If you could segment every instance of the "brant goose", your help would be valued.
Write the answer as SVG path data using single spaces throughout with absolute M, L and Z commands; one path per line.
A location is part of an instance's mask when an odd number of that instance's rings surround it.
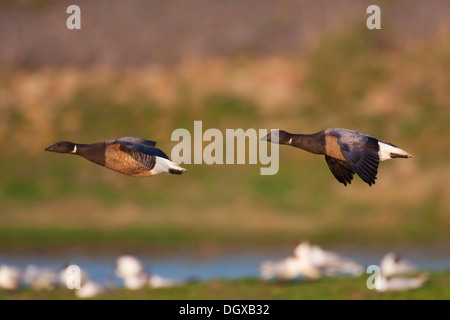
M 172 162 L 164 152 L 155 147 L 156 142 L 139 138 L 131 137 L 123 137 L 118 139 L 90 144 L 79 144 L 67 141 L 60 141 L 46 148 L 45 151 L 80 155 L 90 161 L 110 169 L 129 176 L 140 177 L 146 177 L 164 173 L 181 174 L 187 170 Z
M 382 140 L 364 134 L 353 130 L 338 128 L 330 128 L 311 134 L 292 134 L 282 130 L 274 130 L 260 140 L 297 147 L 312 153 L 325 155 L 325 159 L 331 171 L 337 180 L 345 185 L 350 184 L 355 173 L 365 182 L 370 186 L 375 183 L 379 162 L 382 161 L 395 158 L 411 158 L 412 155 L 392 144 Z

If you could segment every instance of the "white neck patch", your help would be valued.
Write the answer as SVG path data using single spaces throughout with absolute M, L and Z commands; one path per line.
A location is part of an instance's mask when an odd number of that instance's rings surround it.
M 77 150 L 77 145 L 75 145 L 72 151 L 70 152 L 74 154 L 75 154 Z
M 292 136 L 287 143 L 288 144 L 290 145 L 292 142 Z

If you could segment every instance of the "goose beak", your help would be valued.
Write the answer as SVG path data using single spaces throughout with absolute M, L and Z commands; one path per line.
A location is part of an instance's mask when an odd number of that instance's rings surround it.
M 260 139 L 260 141 L 269 141 L 270 137 L 270 133 Z
M 50 146 L 44 149 L 44 151 L 53 151 L 53 147 L 52 149 L 53 146 L 54 145 Z

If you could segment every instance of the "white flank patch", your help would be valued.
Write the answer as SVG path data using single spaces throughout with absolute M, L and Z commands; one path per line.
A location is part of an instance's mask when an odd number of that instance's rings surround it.
M 387 159 L 392 159 L 391 154 L 398 154 L 408 156 L 408 153 L 405 151 L 401 149 L 388 144 L 386 144 L 382 142 L 378 142 L 379 146 L 379 155 L 380 161 L 389 160 Z
M 174 169 L 183 171 L 187 171 L 186 170 L 182 168 L 175 163 L 167 159 L 160 157 L 156 156 L 156 160 L 155 165 L 152 169 L 151 171 L 152 175 L 155 175 L 163 173 L 169 173 L 169 169 Z

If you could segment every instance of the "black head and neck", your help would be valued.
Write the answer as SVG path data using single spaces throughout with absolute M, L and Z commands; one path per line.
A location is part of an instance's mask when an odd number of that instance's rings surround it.
M 50 146 L 44 150 L 58 153 L 73 154 L 83 157 L 88 160 L 101 165 L 105 166 L 105 157 L 106 143 L 102 142 L 90 144 L 76 144 L 72 142 L 68 141 L 59 141 Z
M 324 154 L 325 143 L 325 139 L 324 130 L 313 134 L 292 134 L 283 130 L 273 130 L 268 134 L 260 140 L 281 144 L 288 145 L 293 147 L 300 148 L 306 151 L 316 154 Z
M 271 132 L 261 139 L 261 141 L 266 141 L 274 143 L 283 144 L 288 145 L 292 143 L 292 141 L 293 135 L 290 133 L 283 130 L 272 130 Z
M 60 153 L 77 154 L 77 146 L 75 143 L 67 141 L 59 141 L 50 146 L 46 148 L 45 147 L 45 151 L 48 151 Z

